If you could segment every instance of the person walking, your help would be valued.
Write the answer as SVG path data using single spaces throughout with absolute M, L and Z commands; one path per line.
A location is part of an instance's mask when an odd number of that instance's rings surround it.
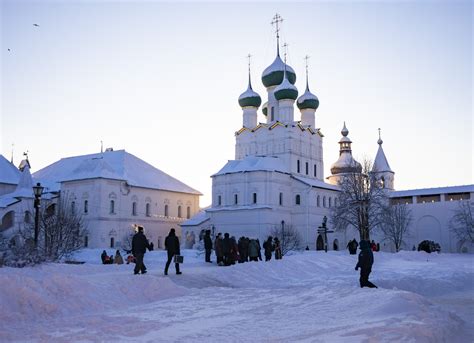
M 264 252 L 265 256 L 265 261 L 270 261 L 272 256 L 272 251 L 274 250 L 273 241 L 273 237 L 271 236 L 269 236 L 267 240 L 263 243 Z
M 276 236 L 274 239 L 275 255 L 275 259 L 277 260 L 282 259 L 282 252 L 280 242 L 278 238 Z
M 372 267 L 374 261 L 373 254 L 369 241 L 361 240 L 360 243 L 360 248 L 361 250 L 358 257 L 358 262 L 356 266 L 355 265 L 355 270 L 358 270 L 358 268 L 361 268 L 360 275 L 360 288 L 367 287 L 372 288 L 376 288 L 378 287 L 368 280 Z
M 212 249 L 212 240 L 210 234 L 211 234 L 211 230 L 206 230 L 205 233 L 203 240 L 204 238 L 205 257 L 205 261 L 209 263 L 212 263 L 211 258 L 210 260 Z
M 167 260 L 164 273 L 166 275 L 168 275 L 168 270 L 171 262 L 175 254 L 176 255 L 180 255 L 180 245 L 179 240 L 175 233 L 175 229 L 171 228 L 168 236 L 166 237 L 165 242 L 165 247 L 167 251 L 168 260 Z M 175 263 L 176 274 L 178 275 L 182 274 L 179 269 L 179 263 Z
M 144 229 L 142 226 L 138 226 L 138 232 L 133 236 L 132 243 L 132 253 L 135 258 L 135 263 L 134 273 L 135 275 L 140 273 L 144 274 L 147 272 L 146 267 L 144 263 L 144 257 L 146 250 L 149 246 L 148 240 L 144 234 Z

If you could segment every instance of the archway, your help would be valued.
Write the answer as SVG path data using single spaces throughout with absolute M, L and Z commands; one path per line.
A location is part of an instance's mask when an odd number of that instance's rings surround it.
M 334 239 L 333 244 L 333 250 L 338 251 L 339 249 L 339 244 L 338 239 Z
M 0 231 L 6 230 L 14 226 L 14 219 L 15 215 L 14 211 L 9 211 L 4 215 L 0 224 Z
M 324 250 L 324 240 L 322 236 L 323 235 L 318 235 L 316 243 L 316 250 Z

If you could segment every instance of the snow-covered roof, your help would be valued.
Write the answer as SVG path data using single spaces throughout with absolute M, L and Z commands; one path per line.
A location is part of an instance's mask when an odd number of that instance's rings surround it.
M 209 208 L 209 209 L 205 211 L 209 212 L 232 211 L 252 210 L 263 209 L 272 209 L 272 207 L 268 205 L 235 205 L 231 206 L 226 206 Z
M 151 165 L 124 150 L 118 150 L 116 151 L 108 151 L 101 153 L 86 155 L 64 158 L 40 170 L 33 174 L 34 178 L 39 180 L 43 184 L 49 188 L 49 191 L 59 190 L 61 182 L 88 179 L 102 178 L 126 181 L 131 186 L 171 191 L 175 192 L 188 193 L 201 195 L 201 193 Z
M 336 185 L 332 185 L 324 182 L 320 180 L 316 179 L 307 178 L 298 176 L 292 175 L 293 178 L 313 187 L 336 191 L 340 191 L 340 187 Z
M 390 193 L 390 197 L 404 197 L 408 196 L 431 195 L 436 194 L 459 193 L 474 193 L 474 184 L 469 185 L 452 186 L 442 187 L 430 188 L 418 189 L 406 190 L 394 191 Z
M 338 159 L 331 167 L 331 172 L 333 175 L 343 173 L 360 172 L 362 169 L 361 164 L 355 160 L 350 152 L 351 151 L 342 151 Z
M 286 166 L 280 158 L 272 156 L 249 156 L 241 160 L 229 160 L 224 167 L 212 176 L 213 177 L 219 175 L 234 173 L 254 171 L 276 171 L 284 173 L 288 173 L 289 172 Z
M 283 60 L 281 59 L 279 55 L 277 55 L 275 59 L 270 66 L 268 66 L 263 72 L 261 77 L 266 76 L 276 71 L 284 71 L 285 69 L 285 64 Z M 295 74 L 295 72 L 291 66 L 287 65 L 286 66 L 286 71 Z
M 379 146 L 375 159 L 373 166 L 372 171 L 381 172 L 393 172 L 390 167 L 387 160 L 382 147 L 382 144 L 379 144 Z
M 304 93 L 299 97 L 297 101 L 298 103 L 302 103 L 307 100 L 317 100 L 319 101 L 317 97 L 308 90 L 310 89 L 306 89 Z
M 203 209 L 200 211 L 195 215 L 191 218 L 185 221 L 180 224 L 181 227 L 186 226 L 195 226 L 200 225 L 205 222 L 209 220 L 211 218 L 207 215 L 206 210 L 207 209 Z
M 18 184 L 20 177 L 21 172 L 2 155 L 0 153 L 0 184 L 12 184 L 14 185 Z
M 0 197 L 0 208 L 5 208 L 15 203 L 19 202 L 21 198 L 34 198 L 33 188 L 33 184 L 32 179 L 28 165 L 27 164 L 21 173 L 20 171 L 20 178 L 17 186 L 15 190 L 11 193 L 5 194 Z

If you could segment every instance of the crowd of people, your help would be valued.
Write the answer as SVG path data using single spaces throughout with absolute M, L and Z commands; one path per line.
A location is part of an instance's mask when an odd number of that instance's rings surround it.
M 231 236 L 227 233 L 222 234 L 218 233 L 213 242 L 211 236 L 211 230 L 206 230 L 200 237 L 204 244 L 205 256 L 205 262 L 212 263 L 211 258 L 212 250 L 215 250 L 216 262 L 219 266 L 229 266 L 237 263 L 243 263 L 251 261 L 262 261 L 261 251 L 262 247 L 259 240 L 243 236 L 237 241 L 235 237 Z M 374 260 L 373 251 L 379 251 L 380 246 L 373 241 L 361 240 L 359 244 L 355 238 L 346 244 L 350 254 L 355 254 L 359 245 L 360 250 L 355 270 L 360 269 L 360 287 L 378 288 L 373 283 L 368 280 Z M 143 227 L 139 226 L 135 235 L 133 236 L 131 254 L 127 256 L 127 264 L 131 263 L 135 263 L 134 274 L 144 274 L 148 272 L 144 263 L 144 257 L 147 250 L 153 250 L 153 246 L 145 236 Z M 172 228 L 165 240 L 165 248 L 167 251 L 167 260 L 164 271 L 164 275 L 168 275 L 169 266 L 174 262 L 177 276 L 181 274 L 180 268 L 183 258 L 180 254 L 180 243 L 174 228 Z M 282 249 L 279 238 L 270 236 L 264 241 L 263 246 L 265 261 L 270 261 L 274 255 L 276 260 L 283 259 Z M 104 250 L 101 255 L 102 264 L 123 264 L 124 262 L 119 250 L 116 250 L 115 258 L 113 255 L 108 256 L 107 252 Z

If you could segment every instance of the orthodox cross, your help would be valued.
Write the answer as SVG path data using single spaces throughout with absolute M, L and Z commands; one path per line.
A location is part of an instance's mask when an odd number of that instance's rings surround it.
M 308 61 L 310 57 L 311 56 L 306 55 L 304 58 L 305 62 L 306 76 L 306 84 L 308 90 Z
M 251 63 L 251 59 L 252 55 L 249 53 L 247 56 L 248 62 L 248 66 L 249 82 L 249 86 L 250 90 L 252 88 L 251 85 L 250 69 Z
M 11 158 L 11 164 L 13 164 L 14 149 L 14 143 L 12 143 Z
M 379 135 L 379 139 L 381 139 L 381 130 L 382 129 L 378 128 Z
M 279 23 L 283 22 L 283 18 L 277 13 L 276 13 L 271 23 L 272 26 L 275 25 L 276 29 L 275 31 L 277 36 L 277 55 L 279 55 L 279 32 L 280 30 Z

